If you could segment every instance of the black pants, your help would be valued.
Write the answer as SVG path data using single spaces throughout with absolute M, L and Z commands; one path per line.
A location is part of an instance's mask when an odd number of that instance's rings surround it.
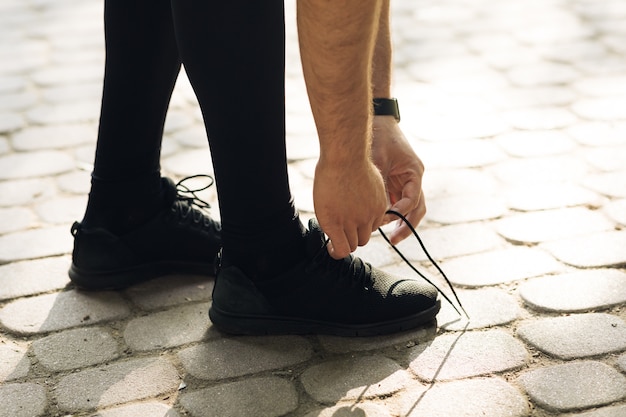
M 165 117 L 174 85 L 182 63 L 198 98 L 204 119 L 212 155 L 224 234 L 224 244 L 238 246 L 260 239 L 269 232 L 279 230 L 293 220 L 294 212 L 288 181 L 285 146 L 284 44 L 284 6 L 282 0 L 105 0 L 106 63 L 104 88 L 92 187 L 92 191 L 121 183 L 132 184 L 129 188 L 139 192 L 152 190 L 159 185 L 160 169 L 160 151 Z

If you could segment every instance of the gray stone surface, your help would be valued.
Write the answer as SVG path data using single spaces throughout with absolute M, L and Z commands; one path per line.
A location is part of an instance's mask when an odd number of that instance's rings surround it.
M 276 417 L 284 415 L 296 409 L 298 402 L 298 396 L 293 383 L 277 377 L 262 377 L 249 379 L 215 386 L 194 392 L 186 392 L 181 395 L 180 404 L 194 416 L 219 417 L 235 417 L 252 415 L 260 417 Z
M 34 341 L 32 345 L 33 352 L 39 363 L 48 369 L 55 372 L 95 365 L 113 360 L 119 356 L 117 343 L 109 332 L 102 328 L 95 328 L 91 327 L 69 330 L 53 334 Z
M 543 210 L 554 209 L 580 205 L 597 206 L 601 205 L 602 201 L 601 197 L 597 194 L 588 189 L 582 187 L 578 185 L 566 182 L 553 182 L 555 183 L 536 184 L 531 187 L 523 186 L 508 187 L 506 194 L 509 208 L 516 210 L 531 212 L 535 210 Z
M 97 132 L 92 125 L 55 125 L 53 126 L 39 126 L 26 128 L 13 135 L 11 142 L 13 147 L 19 151 L 28 151 L 72 147 L 85 143 L 93 142 Z
M 529 344 L 546 353 L 561 359 L 572 359 L 599 355 L 626 350 L 626 325 L 618 316 L 602 313 L 592 313 L 552 318 L 546 318 L 523 324 L 518 328 L 518 335 Z
M 612 403 L 626 397 L 626 378 L 614 369 L 600 362 L 592 361 L 580 361 L 544 367 L 525 372 L 519 377 L 519 381 L 533 401 L 540 406 L 549 410 L 562 412 L 582 408 L 590 408 Z
M 392 417 L 386 407 L 377 404 L 361 402 L 357 404 L 349 403 L 345 405 L 338 405 L 320 410 L 311 412 L 305 415 L 304 417 L 356 417 L 354 416 L 363 417 Z
M 33 179 L 26 179 L 10 181 L 0 181 L 0 206 L 15 206 L 26 205 L 43 196 L 49 193 L 53 183 L 48 179 L 35 178 Z
M 410 355 L 410 368 L 416 373 L 419 378 L 428 381 L 458 379 L 495 373 L 519 368 L 526 363 L 528 354 L 523 345 L 517 340 L 508 334 L 500 330 L 490 330 L 481 332 L 477 331 L 452 334 L 446 334 L 436 337 L 431 343 L 415 346 Z
M 551 257 L 544 253 L 523 247 L 512 247 L 480 254 L 465 256 L 445 261 L 441 265 L 451 281 L 455 284 L 471 287 L 477 287 L 504 283 L 528 278 L 558 271 L 563 267 Z
M 496 378 L 481 378 L 441 383 L 437 383 L 428 389 L 416 390 L 408 393 L 395 404 L 403 416 L 412 417 L 428 416 L 433 417 L 474 417 L 478 416 L 501 417 L 524 417 L 528 415 L 529 408 L 526 398 L 515 388 L 502 379 Z
M 496 229 L 504 238 L 517 243 L 535 243 L 562 239 L 599 232 L 607 231 L 613 229 L 613 223 L 601 213 L 587 209 L 575 207 L 575 208 L 533 212 L 510 216 L 496 222 Z
M 86 293 L 73 291 L 56 293 L 21 299 L 12 302 L 0 309 L 0 323 L 10 331 L 20 334 L 35 334 L 64 329 L 87 324 L 94 324 L 126 317 L 130 312 L 126 303 L 118 294 L 110 292 Z
M 0 208 L 0 234 L 19 231 L 27 229 L 36 225 L 36 220 L 35 215 L 31 209 L 16 207 L 11 208 Z
M 457 293 L 464 309 L 469 315 L 469 321 L 465 316 L 460 316 L 456 311 L 449 303 L 442 300 L 442 308 L 437 317 L 438 326 L 442 329 L 450 331 L 467 330 L 497 326 L 509 323 L 517 319 L 521 313 L 517 300 L 512 296 L 501 290 L 494 288 L 484 288 L 486 289 L 468 290 L 459 290 Z M 449 297 L 453 301 L 453 297 Z
M 626 354 L 622 354 L 618 359 L 618 364 L 620 368 L 623 372 L 626 372 Z
M 103 410 L 91 415 L 91 417 L 172 417 L 178 417 L 181 415 L 174 409 L 165 404 L 154 402 L 149 402 L 145 403 L 140 403 L 121 406 Z
M 560 155 L 543 157 L 508 159 L 490 168 L 496 178 L 508 184 L 516 186 L 525 186 L 555 182 L 576 182 L 588 176 L 590 167 L 582 160 L 573 156 L 569 155 Z
M 608 231 L 610 232 L 599 233 L 568 239 L 545 243 L 542 246 L 560 260 L 570 265 L 582 268 L 607 267 L 616 266 L 626 264 L 626 253 L 621 249 L 626 247 L 626 231 Z
M 372 356 L 355 356 L 350 358 L 324 362 L 324 363 L 310 367 L 302 374 L 301 379 L 302 384 L 307 393 L 316 400 L 322 403 L 332 403 L 342 400 L 351 400 L 389 395 L 401 390 L 411 379 L 409 373 L 401 368 L 396 362 L 382 356 L 376 355 Z
M 463 223 L 467 222 L 492 219 L 502 216 L 506 211 L 506 206 L 503 199 L 497 196 L 483 195 L 457 196 L 430 200 L 429 207 L 426 217 L 429 221 L 445 224 Z M 463 207 L 463 210 L 458 210 L 458 207 Z
M 596 174 L 592 174 L 587 177 L 583 183 L 583 185 L 594 191 L 595 191 L 608 197 L 617 198 L 622 198 L 626 197 L 626 185 L 622 180 L 624 177 L 624 170 L 619 171 L 598 173 Z
M 626 274 L 620 270 L 606 268 L 608 269 L 595 269 L 535 278 L 524 283 L 519 288 L 520 295 L 526 304 L 536 309 L 542 310 L 564 312 L 577 312 L 595 309 L 603 309 L 626 302 Z
M 43 151 L 17 153 L 4 156 L 0 156 L 0 180 L 5 180 L 36 177 L 40 176 L 42 177 L 67 172 L 74 168 L 74 163 L 71 157 L 66 153 L 58 151 Z
M 69 257 L 63 256 L 61 257 L 52 257 L 30 261 L 16 262 L 0 266 L 0 300 L 4 300 L 61 289 L 70 283 L 67 272 L 71 261 Z
M 434 259 L 443 259 L 489 251 L 494 249 L 503 244 L 503 240 L 488 226 L 478 223 L 471 223 L 446 226 L 434 229 L 428 229 L 420 230 L 418 233 L 428 251 Z M 428 259 L 414 238 L 410 237 L 396 245 L 408 259 L 414 261 L 423 261 Z
M 610 218 L 619 223 L 626 226 L 626 198 L 621 200 L 617 200 L 610 203 L 605 207 L 605 211 Z
M 19 345 L 9 344 L 11 345 L 0 345 L 0 383 L 22 378 L 28 374 L 30 367 L 30 361 L 27 355 L 27 350 Z
M 333 353 L 346 353 L 382 349 L 394 346 L 398 348 L 405 348 L 415 346 L 416 344 L 428 342 L 433 339 L 438 329 L 434 326 L 424 327 L 390 335 L 366 337 L 351 338 L 323 335 L 319 335 L 318 339 L 324 349 Z
M 47 257 L 68 254 L 72 249 L 72 241 L 67 225 L 41 228 L 20 231 L 0 236 L 0 263 L 5 263 L 23 260 Z
M 85 370 L 67 375 L 61 379 L 57 386 L 55 397 L 60 409 L 69 412 L 75 412 L 114 405 L 135 400 L 154 397 L 166 393 L 175 391 L 180 383 L 180 378 L 174 366 L 164 358 L 144 358 L 124 361 Z
M 136 305 L 145 310 L 154 310 L 186 303 L 190 302 L 210 300 L 213 288 L 213 280 L 200 276 L 165 276 L 129 288 L 124 292 Z
M 219 339 L 185 349 L 179 352 L 179 357 L 184 368 L 189 374 L 201 379 L 218 380 L 253 374 L 269 370 L 289 368 L 306 361 L 312 356 L 313 351 L 309 341 L 297 336 L 276 336 L 274 337 L 242 337 L 230 339 Z
M 626 100 L 626 4 L 623 0 L 477 1 L 392 0 L 393 94 L 400 101 L 402 131 L 426 166 L 422 187 L 428 212 L 417 228 L 429 251 L 454 282 L 471 319 L 460 318 L 445 300 L 435 322 L 397 334 L 363 338 L 345 338 L 322 335 L 267 337 L 229 337 L 210 326 L 206 313 L 213 288 L 213 277 L 168 275 L 116 293 L 83 293 L 72 290 L 67 274 L 72 246 L 70 223 L 83 217 L 93 167 L 105 60 L 102 3 L 76 0 L 4 0 L 0 2 L 0 214 L 0 417 L 64 416 L 312 416 L 547 417 L 623 417 L 626 398 L 620 392 L 626 372 L 626 354 L 622 344 L 626 282 L 624 229 L 626 225 Z M 302 72 L 294 2 L 286 2 L 286 138 L 290 187 L 303 221 L 315 215 L 312 190 L 319 145 Z M 203 118 L 193 88 L 183 68 L 168 107 L 161 153 L 162 174 L 175 178 L 212 171 Z M 411 278 L 415 275 L 386 244 L 377 232 L 368 245 L 357 250 L 358 255 L 390 272 Z M 417 267 L 449 294 L 449 290 L 411 238 L 399 245 Z M 220 219 L 215 186 L 201 196 L 212 204 L 211 215 Z M 441 365 L 440 381 L 426 382 Z
M 605 407 L 590 411 L 580 413 L 572 414 L 568 414 L 563 417 L 621 417 L 626 415 L 626 405 L 619 405 L 613 406 Z
M 0 417 L 36 417 L 44 415 L 47 405 L 46 389 L 40 385 L 33 383 L 14 383 L 12 384 L 0 385 Z
M 199 304 L 191 304 L 133 319 L 129 322 L 124 331 L 124 339 L 131 349 L 142 351 L 169 348 L 203 340 L 210 336 L 211 325 L 207 312 L 210 304 L 203 303 Z

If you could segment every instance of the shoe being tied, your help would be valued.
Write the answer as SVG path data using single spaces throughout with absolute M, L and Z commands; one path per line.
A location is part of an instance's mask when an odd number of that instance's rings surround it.
M 384 334 L 410 329 L 433 320 L 441 307 L 436 288 L 425 282 L 392 276 L 353 256 L 338 260 L 331 258 L 326 250 L 324 235 L 316 221 L 309 222 L 309 233 L 305 236 L 307 248 L 305 258 L 292 269 L 269 280 L 254 283 L 237 266 L 225 266 L 218 270 L 209 316 L 215 326 L 226 333 L 255 335 L 264 334 L 329 334 L 343 336 L 368 336 Z
M 214 275 L 214 262 L 221 243 L 221 225 L 203 211 L 209 204 L 197 198 L 194 192 L 199 190 L 191 190 L 181 183 L 187 178 L 176 184 L 170 178 L 162 178 L 164 194 L 163 207 L 148 223 L 124 235 L 117 236 L 102 228 L 88 228 L 76 221 L 70 229 L 75 240 L 69 276 L 73 284 L 78 288 L 92 290 L 121 289 L 160 276 L 171 274 L 187 274 Z

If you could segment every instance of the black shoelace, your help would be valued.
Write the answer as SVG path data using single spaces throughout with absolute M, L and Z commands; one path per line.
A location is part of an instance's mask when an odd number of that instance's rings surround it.
M 209 227 L 210 221 L 203 214 L 208 215 L 208 209 L 211 207 L 209 203 L 201 199 L 196 193 L 203 191 L 211 187 L 214 183 L 213 177 L 205 174 L 196 174 L 182 179 L 176 183 L 176 188 L 177 194 L 176 199 L 187 204 L 175 204 L 182 218 L 186 220 L 191 213 L 193 222 L 199 224 L 204 220 L 204 225 Z M 204 178 L 209 180 L 209 184 L 198 188 L 191 188 L 183 183 L 196 178 Z
M 393 210 L 389 210 L 385 213 L 388 214 L 395 215 L 407 225 L 418 242 L 427 258 L 445 280 L 453 294 L 455 299 L 458 304 L 459 308 L 455 305 L 445 293 L 414 266 L 406 257 L 390 240 L 382 230 L 381 228 L 378 229 L 381 235 L 394 250 L 411 269 L 423 279 L 430 284 L 433 285 L 442 296 L 454 309 L 461 316 L 461 310 L 468 320 L 469 316 L 463 306 L 452 284 L 444 272 L 434 259 L 430 255 L 414 227 L 411 224 L 401 213 Z

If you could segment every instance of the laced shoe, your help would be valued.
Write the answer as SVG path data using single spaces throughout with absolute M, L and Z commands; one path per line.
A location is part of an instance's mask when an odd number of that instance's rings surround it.
M 183 185 L 184 181 L 193 177 L 188 177 L 175 184 L 170 178 L 162 178 L 164 195 L 163 208 L 146 224 L 126 234 L 118 236 L 102 228 L 88 228 L 76 221 L 70 231 L 74 237 L 74 246 L 69 276 L 74 285 L 80 288 L 90 290 L 119 289 L 156 277 L 169 274 L 189 274 L 214 275 L 214 260 L 221 244 L 221 225 L 203 211 L 210 205 L 197 197 L 195 193 L 209 187 L 192 190 Z
M 303 260 L 289 271 L 269 280 L 254 283 L 237 266 L 225 266 L 218 269 L 209 316 L 216 327 L 225 332 L 235 334 L 304 334 L 311 333 L 347 336 L 369 336 L 402 331 L 432 321 L 440 308 L 436 287 L 427 283 L 412 279 L 404 279 L 392 276 L 351 255 L 341 260 L 335 260 L 328 255 L 325 238 L 316 221 L 311 219 L 306 240 L 306 254 Z

